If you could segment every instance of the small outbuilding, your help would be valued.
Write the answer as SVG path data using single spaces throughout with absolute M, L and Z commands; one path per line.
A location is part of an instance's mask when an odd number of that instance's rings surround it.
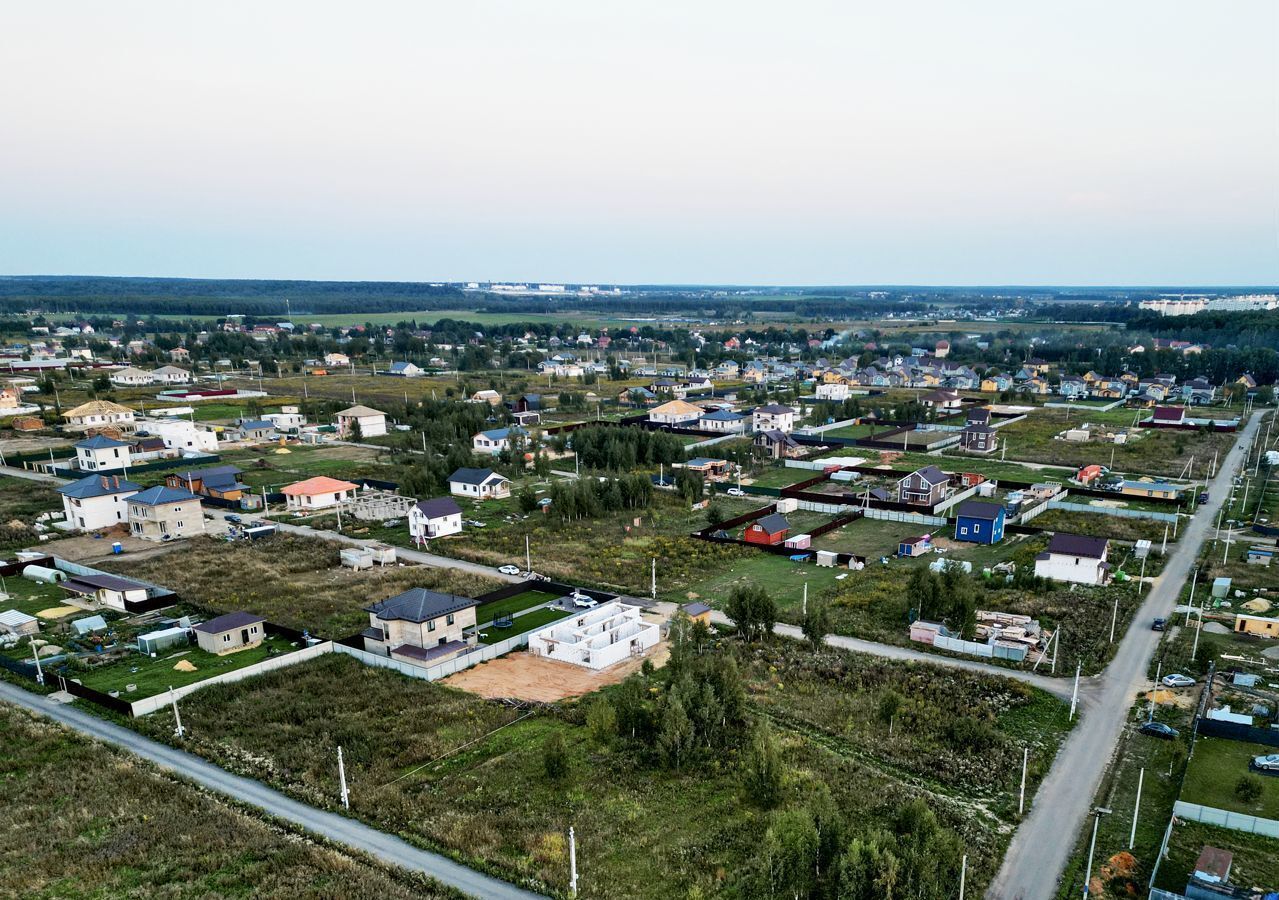
M 18 637 L 31 636 L 39 633 L 39 622 L 37 618 L 17 610 L 11 609 L 0 612 L 0 634 L 6 634 Z
M 219 655 L 230 653 L 258 646 L 265 639 L 265 621 L 263 617 L 240 611 L 226 614 L 196 626 L 195 630 L 198 646 L 204 651 Z
M 743 538 L 747 543 L 766 545 L 774 545 L 782 543 L 790 529 L 790 524 L 784 516 L 778 513 L 772 513 L 748 525 L 744 531 Z

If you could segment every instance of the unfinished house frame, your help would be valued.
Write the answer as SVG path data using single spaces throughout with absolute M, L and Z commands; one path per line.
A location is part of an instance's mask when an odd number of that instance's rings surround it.
M 660 640 L 660 625 L 643 620 L 640 608 L 613 601 L 577 614 L 531 634 L 528 643 L 530 654 L 598 670 L 606 668 L 633 656 L 641 656 Z

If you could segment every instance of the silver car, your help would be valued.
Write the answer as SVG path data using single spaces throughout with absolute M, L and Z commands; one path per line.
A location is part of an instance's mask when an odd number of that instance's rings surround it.
M 1279 753 L 1259 756 L 1253 758 L 1252 763 L 1254 768 L 1265 771 L 1279 771 Z
M 1162 684 L 1167 687 L 1176 688 L 1193 686 L 1196 682 L 1194 678 L 1180 674 L 1170 674 L 1162 678 Z

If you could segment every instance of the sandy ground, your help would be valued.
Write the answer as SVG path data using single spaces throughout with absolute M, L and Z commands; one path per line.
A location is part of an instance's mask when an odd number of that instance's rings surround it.
M 602 671 L 596 671 L 566 663 L 533 656 L 526 652 L 518 652 L 484 663 L 444 679 L 443 683 L 490 699 L 509 698 L 540 702 L 551 702 L 582 695 L 619 682 L 640 669 L 642 659 L 629 659 Z M 669 644 L 663 640 L 646 656 L 657 666 L 663 665 L 669 655 Z
M 16 435 L 0 440 L 0 451 L 7 453 L 27 453 L 44 450 L 51 448 L 56 449 L 71 445 L 73 441 L 63 438 L 57 438 L 35 435 Z
M 51 541 L 39 548 L 63 559 L 71 561 L 88 563 L 92 561 L 104 559 L 112 555 L 112 544 L 119 540 L 125 554 L 135 556 L 146 556 L 169 551 L 175 548 L 181 542 L 172 542 L 162 545 L 155 542 L 142 540 L 130 536 L 122 529 L 118 531 L 113 530 L 100 538 L 96 538 L 91 535 L 79 535 Z

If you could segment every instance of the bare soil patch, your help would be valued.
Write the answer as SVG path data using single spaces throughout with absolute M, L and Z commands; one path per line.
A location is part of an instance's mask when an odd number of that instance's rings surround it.
M 589 693 L 619 682 L 640 669 L 643 659 L 628 659 L 604 670 L 598 671 L 564 662 L 534 656 L 526 652 L 518 652 L 487 662 L 444 679 L 443 683 L 491 699 L 509 698 L 539 702 L 552 702 Z M 663 666 L 669 654 L 669 645 L 663 640 L 646 657 L 656 666 Z

